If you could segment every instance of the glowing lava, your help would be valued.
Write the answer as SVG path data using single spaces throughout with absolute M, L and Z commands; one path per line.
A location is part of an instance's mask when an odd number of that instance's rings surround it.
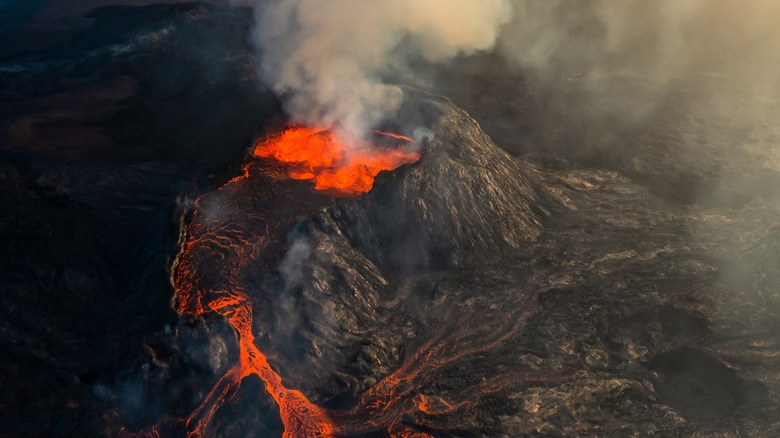
M 255 146 L 254 157 L 271 158 L 285 165 L 290 178 L 298 180 L 312 180 L 317 190 L 344 196 L 354 196 L 370 191 L 373 187 L 374 180 L 379 172 L 393 170 L 405 164 L 414 163 L 420 159 L 420 153 L 399 149 L 381 148 L 366 142 L 348 146 L 330 129 L 295 127 L 286 130 L 279 135 L 260 142 Z M 396 134 L 374 131 L 378 134 L 407 143 L 413 143 L 412 139 Z

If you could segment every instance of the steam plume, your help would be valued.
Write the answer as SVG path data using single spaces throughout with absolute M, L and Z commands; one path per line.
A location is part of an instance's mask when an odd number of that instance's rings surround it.
M 778 23 L 780 3 L 775 0 L 655 0 L 576 0 L 512 0 L 514 20 L 503 28 L 497 44 L 497 53 L 538 88 L 550 95 L 548 100 L 565 106 L 562 118 L 590 117 L 581 124 L 603 132 L 614 128 L 615 120 L 635 122 L 658 109 L 671 92 L 683 91 L 696 96 L 687 104 L 713 97 L 722 102 L 727 111 L 748 92 L 758 99 L 778 93 L 777 79 L 778 67 L 776 52 L 780 39 Z M 623 90 L 616 87 L 615 78 L 642 78 L 650 87 L 633 87 Z M 582 93 L 579 102 L 560 95 L 574 86 Z M 714 79 L 715 75 L 731 81 L 730 87 L 723 87 Z M 629 104 L 617 106 L 612 96 Z M 683 90 L 680 81 L 689 81 Z M 611 118 L 605 126 L 598 122 Z M 698 80 L 693 91 L 692 79 Z M 749 118 L 744 125 L 753 123 Z
M 383 82 L 383 75 L 392 68 L 397 69 L 410 59 L 439 62 L 493 48 L 502 25 L 512 19 L 510 0 L 279 0 L 268 2 L 257 0 L 240 0 L 255 7 L 258 26 L 255 33 L 255 42 L 261 53 L 261 76 L 283 100 L 290 116 L 311 125 L 334 126 L 340 134 L 348 139 L 357 139 L 379 122 L 395 113 L 404 98 L 400 88 Z

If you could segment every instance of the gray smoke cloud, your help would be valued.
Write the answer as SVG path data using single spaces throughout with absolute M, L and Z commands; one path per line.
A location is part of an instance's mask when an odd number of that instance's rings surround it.
M 304 283 L 305 274 L 304 269 L 309 260 L 312 251 L 311 244 L 306 236 L 300 235 L 294 235 L 290 237 L 289 247 L 279 267 L 279 270 L 285 285 L 285 290 L 290 290 L 302 286 Z
M 670 94 L 686 94 L 684 101 L 678 100 L 677 106 L 683 105 L 692 113 L 718 111 L 722 113 L 731 112 L 735 102 L 753 115 L 761 113 L 756 104 L 779 91 L 777 49 L 780 44 L 780 2 L 773 0 L 738 1 L 734 0 L 576 0 L 513 0 L 513 21 L 503 28 L 496 53 L 507 61 L 508 68 L 522 74 L 538 92 L 546 92 L 551 103 L 562 106 L 562 117 L 568 115 L 587 125 L 614 131 L 614 124 L 639 121 L 669 102 Z M 599 122 L 610 117 L 609 124 L 603 127 Z
M 644 74 L 650 73 L 672 75 L 685 70 L 698 69 L 716 64 L 743 62 L 758 55 L 769 55 L 780 34 L 776 20 L 780 4 L 774 0 L 752 0 L 748 2 L 732 0 L 658 0 L 650 2 L 639 0 L 584 0 L 575 2 L 564 0 L 535 1 L 531 0 L 513 0 L 514 19 L 501 35 L 501 52 L 520 66 L 548 70 L 558 63 L 562 66 L 578 64 L 586 66 L 627 70 L 638 69 Z
M 399 87 L 385 82 L 383 76 L 393 69 L 404 69 L 404 63 L 413 58 L 435 63 L 494 48 L 501 26 L 511 20 L 512 10 L 510 0 L 278 0 L 272 1 L 240 0 L 237 2 L 255 7 L 257 23 L 254 40 L 261 54 L 261 78 L 283 99 L 290 117 L 310 125 L 333 126 L 346 139 L 358 139 L 379 122 L 394 115 L 403 100 L 403 92 Z

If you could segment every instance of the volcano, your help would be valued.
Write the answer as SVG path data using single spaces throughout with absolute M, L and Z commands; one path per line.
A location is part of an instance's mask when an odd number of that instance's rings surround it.
M 434 304 L 420 299 L 417 310 L 398 306 L 392 319 L 386 315 L 399 299 L 395 278 L 402 278 L 403 286 L 427 296 L 432 292 L 422 285 L 433 275 L 445 280 L 465 267 L 492 262 L 474 257 L 492 246 L 494 257 L 519 252 L 520 247 L 538 238 L 541 217 L 526 205 L 539 203 L 537 194 L 521 176 L 528 168 L 501 163 L 507 159 L 465 115 L 452 107 L 428 104 L 445 119 L 426 148 L 426 157 L 407 171 L 402 168 L 373 192 L 358 200 L 334 201 L 317 193 L 322 184 L 296 184 L 259 162 L 249 163 L 245 173 L 217 191 L 199 198 L 176 269 L 177 307 L 182 314 L 198 317 L 211 311 L 226 318 L 238 336 L 239 361 L 223 376 L 185 424 L 190 434 L 203 435 L 220 405 L 226 402 L 246 376 L 256 375 L 265 383 L 267 393 L 278 403 L 286 437 L 356 435 L 385 432 L 393 436 L 431 436 L 425 430 L 448 430 L 448 424 L 475 415 L 479 399 L 511 386 L 513 380 L 545 380 L 530 369 L 513 376 L 492 376 L 485 382 L 453 387 L 454 399 L 420 387 L 431 376 L 468 358 L 494 351 L 518 334 L 535 303 L 531 292 L 499 293 L 504 312 L 490 311 L 487 302 L 462 309 L 476 321 L 465 330 L 457 330 L 451 302 L 440 306 L 433 320 L 426 314 Z M 283 146 L 300 156 L 301 132 L 293 131 L 261 144 L 256 151 L 277 148 L 277 157 L 285 156 Z M 298 358 L 283 366 L 288 375 L 283 379 L 268 358 L 294 339 Z M 325 401 L 320 394 L 331 392 L 327 398 L 353 399 L 356 406 L 324 409 L 310 400 Z M 514 184 L 496 190 L 495 180 L 512 174 L 517 171 Z M 364 371 L 350 370 L 350 357 L 365 357 Z M 400 361 L 404 341 L 421 345 Z M 314 132 L 303 134 L 316 144 L 330 140 Z M 429 338 L 418 334 L 423 331 L 437 332 L 436 325 L 452 327 Z M 335 376 L 351 375 L 352 384 L 341 388 Z M 403 340 L 393 334 L 402 327 L 407 333 Z M 447 211 L 449 219 L 438 217 L 438 211 Z M 491 170 L 473 173 L 475 166 Z M 408 422 L 417 417 L 419 429 Z M 486 188 L 488 192 L 477 194 L 476 187 Z M 390 368 L 388 376 L 376 372 Z M 267 335 L 256 339 L 255 330 Z
M 251 10 L 199 4 L 101 7 L 88 15 L 93 23 L 57 45 L 0 57 L 0 201 L 0 285 L 0 386 L 0 436 L 240 437 L 719 436 L 775 436 L 780 434 L 779 235 L 780 199 L 773 190 L 751 190 L 757 181 L 779 182 L 776 156 L 761 146 L 779 137 L 771 121 L 778 108 L 769 102 L 763 125 L 745 128 L 746 141 L 732 145 L 742 159 L 728 161 L 710 145 L 694 152 L 666 137 L 661 147 L 651 133 L 682 131 L 683 106 L 670 95 L 668 107 L 631 134 L 634 157 L 599 148 L 583 158 L 577 145 L 588 138 L 528 85 L 512 78 L 480 78 L 481 88 L 458 87 L 473 68 L 466 59 L 436 89 L 404 88 L 405 102 L 398 115 L 358 144 L 346 144 L 329 129 L 290 125 L 273 94 L 257 87 L 246 37 L 252 24 Z M 647 79 L 621 77 L 621 86 L 655 88 Z M 697 164 L 692 175 L 685 174 L 680 156 Z M 699 202 L 691 195 L 698 187 L 713 195 Z M 525 98 L 490 103 L 507 92 Z M 530 116 L 515 126 L 513 110 Z M 535 148 L 521 153 L 515 148 L 530 140 Z M 576 91 L 578 76 L 565 84 Z
M 221 411 L 238 402 L 247 410 L 276 405 L 267 415 L 279 415 L 283 437 L 362 436 L 418 437 L 481 434 L 529 435 L 542 428 L 553 434 L 592 433 L 594 425 L 581 417 L 600 411 L 599 431 L 643 434 L 685 432 L 690 423 L 655 402 L 659 396 L 684 412 L 698 402 L 717 412 L 732 413 L 742 405 L 767 403 L 768 391 L 765 383 L 740 377 L 712 353 L 689 347 L 713 335 L 697 298 L 712 286 L 716 266 L 679 239 L 680 218 L 653 204 L 656 216 L 632 215 L 631 208 L 653 202 L 647 192 L 612 173 L 542 169 L 538 163 L 512 158 L 495 146 L 468 114 L 446 102 L 417 101 L 433 119 L 433 138 L 425 143 L 420 161 L 378 175 L 373 191 L 355 198 L 332 198 L 308 181 L 296 181 L 277 163 L 254 159 L 247 165 L 244 175 L 197 200 L 175 270 L 176 306 L 185 319 L 212 317 L 211 324 L 233 327 L 219 341 L 230 352 L 212 388 L 199 381 L 201 398 L 186 418 L 167 414 L 152 429 L 155 433 L 215 436 L 250 433 L 251 425 L 232 424 L 226 431 Z M 690 387 L 675 388 L 671 382 L 689 372 L 702 373 Z M 648 278 L 646 270 L 660 262 L 670 268 L 659 278 Z M 678 296 L 680 289 L 656 290 L 663 283 L 684 284 L 689 295 Z M 619 210 L 619 222 L 605 220 L 616 212 L 604 212 L 608 205 Z M 630 405 L 610 401 L 619 395 L 632 401 Z M 244 382 L 257 376 L 265 389 Z M 171 384 L 152 380 L 149 385 Z

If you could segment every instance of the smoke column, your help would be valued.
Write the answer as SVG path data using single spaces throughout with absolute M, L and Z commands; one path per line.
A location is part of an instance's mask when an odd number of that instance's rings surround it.
M 379 122 L 394 115 L 403 100 L 402 89 L 383 81 L 383 75 L 390 70 L 402 70 L 409 59 L 439 62 L 493 48 L 503 24 L 511 20 L 512 10 L 510 0 L 285 0 L 267 1 L 255 0 L 240 0 L 255 8 L 257 24 L 253 40 L 260 53 L 261 77 L 283 101 L 289 116 L 312 126 L 333 126 L 345 140 L 359 139 Z

